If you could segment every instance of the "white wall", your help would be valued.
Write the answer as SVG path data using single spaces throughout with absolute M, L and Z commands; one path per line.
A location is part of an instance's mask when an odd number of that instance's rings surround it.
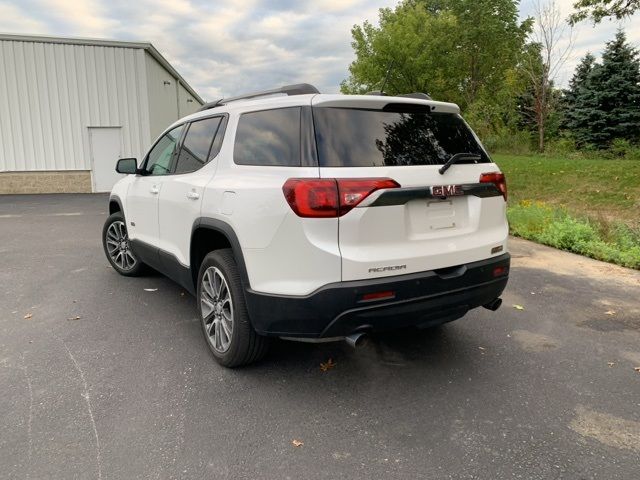
M 145 58 L 148 92 L 148 99 L 150 115 L 150 133 L 152 141 L 160 135 L 167 127 L 178 119 L 195 112 L 200 108 L 201 104 L 184 86 L 180 80 L 175 77 L 147 52 Z
M 180 83 L 178 89 L 178 96 L 179 116 L 182 117 L 190 114 L 195 112 L 199 110 L 201 106 L 200 102 Z
M 153 142 L 167 127 L 179 118 L 178 111 L 178 100 L 176 83 L 176 79 L 148 53 L 145 53 L 145 65 L 148 89 L 148 100 L 150 116 L 150 136 Z
M 122 155 L 141 158 L 150 143 L 149 111 L 145 62 L 145 51 L 141 49 L 50 43 L 0 40 L 0 171 L 63 170 L 85 170 L 91 169 L 88 127 L 103 126 L 122 126 Z

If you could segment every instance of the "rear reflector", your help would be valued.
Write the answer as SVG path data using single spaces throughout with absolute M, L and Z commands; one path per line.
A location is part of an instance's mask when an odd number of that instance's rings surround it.
M 508 272 L 508 267 L 504 266 L 498 266 L 493 269 L 493 277 L 498 277 L 506 275 Z
M 506 179 L 503 173 L 497 172 L 493 172 L 489 173 L 485 173 L 481 174 L 480 179 L 480 183 L 493 183 L 496 187 L 501 193 L 505 201 L 507 200 L 507 188 Z
M 286 181 L 283 187 L 283 193 L 289 205 L 296 214 L 301 217 L 317 218 L 338 217 L 344 215 L 355 207 L 376 190 L 401 187 L 396 181 L 386 178 L 340 179 L 331 178 L 327 179 L 294 178 Z
M 391 291 L 380 291 L 382 292 L 377 292 L 365 294 L 361 297 L 360 301 L 364 301 L 377 300 L 394 298 L 395 296 L 395 292 Z

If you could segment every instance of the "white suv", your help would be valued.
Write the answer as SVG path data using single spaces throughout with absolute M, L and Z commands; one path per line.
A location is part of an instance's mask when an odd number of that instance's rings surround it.
M 392 97 L 379 95 L 325 95 L 306 83 L 214 102 L 173 124 L 157 140 L 139 167 L 135 159 L 119 159 L 116 171 L 130 174 L 115 185 L 110 198 L 110 214 L 103 231 L 104 250 L 113 268 L 123 275 L 139 275 L 147 265 L 169 276 L 197 298 L 204 336 L 216 360 L 226 366 L 237 366 L 257 360 L 266 352 L 268 336 L 315 342 L 346 339 L 354 346 L 365 333 L 411 326 L 423 328 L 460 318 L 470 309 L 481 306 L 496 310 L 508 279 L 510 257 L 507 252 L 506 181 L 454 104 L 433 101 L 423 94 Z

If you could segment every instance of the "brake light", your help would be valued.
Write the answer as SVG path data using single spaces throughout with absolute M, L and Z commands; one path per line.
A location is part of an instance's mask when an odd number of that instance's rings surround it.
M 337 179 L 340 207 L 339 216 L 344 215 L 370 195 L 377 190 L 395 188 L 401 187 L 396 181 L 388 178 L 368 178 L 366 179 Z
M 320 179 L 294 178 L 286 181 L 283 187 L 283 193 L 289 205 L 296 214 L 301 217 L 319 218 L 336 217 L 344 215 L 359 204 L 376 190 L 401 187 L 396 181 L 388 178 L 340 179 Z
M 506 179 L 504 174 L 499 172 L 493 172 L 489 173 L 485 173 L 481 174 L 480 179 L 480 183 L 493 183 L 496 187 L 501 193 L 505 201 L 507 200 L 507 188 Z

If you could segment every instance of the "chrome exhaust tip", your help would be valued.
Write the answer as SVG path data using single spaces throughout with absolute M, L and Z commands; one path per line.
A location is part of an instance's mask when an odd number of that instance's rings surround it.
M 482 306 L 485 308 L 489 310 L 494 311 L 498 310 L 502 304 L 502 299 L 500 298 L 497 298 Z
M 366 340 L 366 334 L 364 333 L 355 333 L 345 337 L 345 342 L 353 348 L 358 348 L 362 346 L 365 342 Z

